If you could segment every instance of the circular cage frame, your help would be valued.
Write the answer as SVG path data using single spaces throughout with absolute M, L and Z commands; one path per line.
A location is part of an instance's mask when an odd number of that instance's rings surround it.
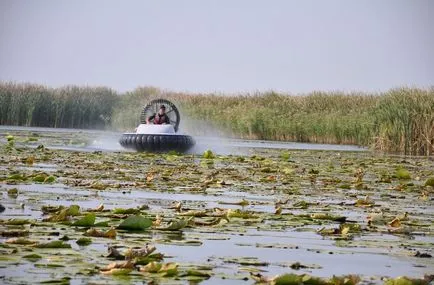
M 148 118 L 152 115 L 158 113 L 159 110 L 161 105 L 165 105 L 166 109 L 166 115 L 169 117 L 170 123 L 174 128 L 175 132 L 177 132 L 179 128 L 179 126 L 181 119 L 179 111 L 175 105 L 170 101 L 166 99 L 155 99 L 151 101 L 142 109 L 142 111 L 140 115 L 140 120 L 141 124 L 146 124 L 147 122 L 147 118 Z

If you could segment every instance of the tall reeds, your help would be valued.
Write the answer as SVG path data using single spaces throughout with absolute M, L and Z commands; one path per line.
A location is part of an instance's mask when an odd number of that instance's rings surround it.
M 109 88 L 99 87 L 95 88 L 71 86 L 56 89 L 30 84 L 0 83 L 0 125 L 15 125 L 78 128 L 112 128 L 118 130 L 132 130 L 137 126 L 141 109 L 149 100 L 162 97 L 173 101 L 180 108 L 184 118 L 188 117 L 196 127 L 189 130 L 194 134 L 200 134 L 201 125 L 211 126 L 233 137 L 272 140 L 323 143 L 352 144 L 371 146 L 375 149 L 390 152 L 417 155 L 434 155 L 434 89 L 401 88 L 378 94 L 330 92 L 316 92 L 300 96 L 292 96 L 273 92 L 227 96 L 219 94 L 192 94 L 168 92 L 152 87 L 142 87 L 123 94 L 118 94 Z
M 103 87 L 98 87 L 94 88 L 88 87 L 67 86 L 62 88 L 48 88 L 40 85 L 28 84 L 0 83 L 0 124 L 5 125 L 37 126 L 42 127 L 77 128 L 105 128 L 111 126 L 111 118 L 114 107 L 119 99 L 119 97 L 113 90 Z
M 408 154 L 433 155 L 434 151 L 434 89 L 425 90 L 410 88 L 392 89 L 378 99 L 376 106 L 372 112 L 375 119 L 374 131 L 375 135 L 374 140 L 375 148 L 390 152 L 396 152 Z

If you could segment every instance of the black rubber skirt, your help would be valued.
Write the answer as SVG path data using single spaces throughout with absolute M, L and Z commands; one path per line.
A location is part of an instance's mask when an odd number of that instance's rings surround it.
M 195 143 L 194 139 L 190 136 L 186 135 L 182 135 L 152 134 L 146 134 L 124 133 L 119 142 L 124 147 L 128 149 L 132 149 L 138 151 L 162 152 L 169 151 L 173 151 L 184 152 L 191 148 Z

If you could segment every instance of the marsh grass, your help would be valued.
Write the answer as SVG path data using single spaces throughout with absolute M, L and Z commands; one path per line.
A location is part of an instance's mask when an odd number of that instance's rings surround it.
M 104 87 L 85 87 L 69 86 L 54 89 L 32 84 L 0 83 L 0 124 L 49 127 L 82 128 L 110 128 L 118 130 L 133 130 L 139 122 L 140 111 L 149 100 L 162 97 L 174 101 L 183 114 L 183 118 L 188 117 L 195 127 L 188 130 L 198 135 L 201 125 L 222 130 L 229 136 L 241 138 L 319 143 L 353 144 L 372 147 L 380 151 L 417 155 L 432 155 L 434 151 L 434 89 L 401 88 L 378 94 L 331 92 L 314 92 L 304 95 L 294 96 L 272 92 L 228 96 L 220 94 L 193 94 L 169 92 L 152 87 L 143 87 L 121 94 Z
M 117 94 L 111 89 L 103 87 L 88 87 L 68 86 L 56 89 L 34 84 L 19 84 L 8 82 L 10 83 L 0 83 L 0 125 L 12 125 L 46 127 L 65 128 L 100 128 L 102 129 L 111 125 L 111 116 L 113 109 L 119 98 Z

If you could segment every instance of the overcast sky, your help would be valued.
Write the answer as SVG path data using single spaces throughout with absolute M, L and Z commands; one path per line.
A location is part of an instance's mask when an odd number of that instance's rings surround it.
M 53 0 L 0 0 L 0 80 L 41 83 L 55 87 L 68 84 L 108 86 L 120 91 L 131 90 L 138 86 L 149 85 L 177 91 L 216 92 L 241 92 L 263 90 L 272 90 L 297 93 L 315 90 L 378 91 L 405 85 L 423 87 L 434 86 L 434 0 L 367 0 L 363 1 L 337 0 L 262 1 L 248 0 L 123 1 Z

